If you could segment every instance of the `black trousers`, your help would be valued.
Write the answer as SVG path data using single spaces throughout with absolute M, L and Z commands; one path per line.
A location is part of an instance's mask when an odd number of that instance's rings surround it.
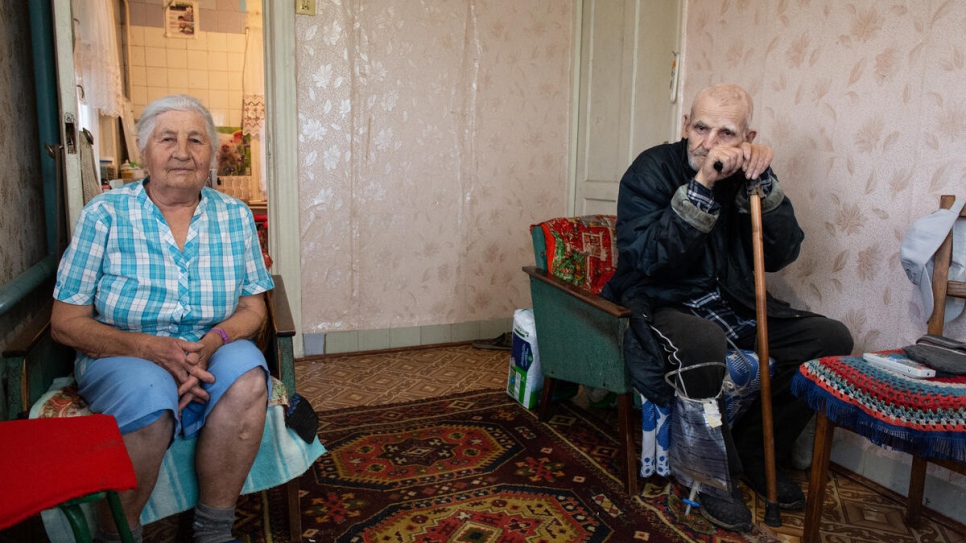
M 853 344 L 850 332 L 841 322 L 817 315 L 790 319 L 768 318 L 769 355 L 777 361 L 771 381 L 773 424 L 776 459 L 780 462 L 789 456 L 794 442 L 813 414 L 807 403 L 791 394 L 791 381 L 801 363 L 818 357 L 850 354 Z M 651 331 L 662 345 L 673 365 L 683 368 L 709 361 L 724 362 L 729 345 L 723 330 L 713 322 L 675 308 L 662 308 L 654 312 Z M 726 423 L 724 433 L 732 475 L 742 474 L 742 466 L 760 466 L 764 464 L 763 423 L 760 397 L 730 429 Z M 706 398 L 716 396 L 721 389 L 725 373 L 724 368 L 706 367 L 682 372 L 683 386 L 690 398 Z M 753 334 L 734 343 L 738 348 L 756 350 L 756 341 Z

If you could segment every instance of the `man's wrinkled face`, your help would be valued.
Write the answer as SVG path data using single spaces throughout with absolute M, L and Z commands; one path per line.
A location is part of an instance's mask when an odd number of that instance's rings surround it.
M 757 134 L 753 131 L 748 131 L 746 127 L 747 109 L 743 103 L 734 101 L 722 102 L 711 96 L 703 96 L 695 102 L 690 115 L 685 115 L 683 120 L 682 137 L 688 138 L 688 163 L 695 170 L 701 169 L 708 152 L 717 146 L 735 147 L 746 141 L 750 143 Z

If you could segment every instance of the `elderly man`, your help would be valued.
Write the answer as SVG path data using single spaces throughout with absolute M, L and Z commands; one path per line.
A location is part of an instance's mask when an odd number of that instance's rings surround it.
M 765 271 L 776 272 L 797 258 L 804 235 L 771 166 L 773 149 L 753 142 L 757 132 L 751 129 L 753 103 L 747 92 L 734 84 L 722 84 L 700 90 L 683 122 L 682 141 L 653 147 L 640 154 L 621 179 L 617 218 L 618 268 L 602 295 L 634 310 L 625 344 L 631 378 L 642 393 L 657 405 L 668 405 L 674 392 L 664 381 L 665 373 L 710 361 L 724 361 L 729 344 L 742 349 L 756 348 L 756 318 L 749 191 L 759 180 L 764 194 L 762 201 Z M 776 457 L 780 461 L 788 456 L 792 445 L 812 414 L 809 407 L 790 393 L 790 380 L 802 362 L 821 356 L 848 354 L 854 342 L 843 323 L 798 309 L 769 296 L 767 308 L 770 354 L 776 361 L 772 383 Z M 736 482 L 741 475 L 758 494 L 766 495 L 761 409 L 757 403 L 731 428 L 723 425 L 731 479 Z M 701 493 L 701 512 L 715 524 L 738 532 L 751 529 L 751 515 L 735 483 L 730 494 Z M 713 398 L 720 392 L 725 371 L 715 366 L 682 372 L 683 382 L 691 398 Z M 804 507 L 804 493 L 786 474 L 777 473 L 778 505 L 784 508 Z

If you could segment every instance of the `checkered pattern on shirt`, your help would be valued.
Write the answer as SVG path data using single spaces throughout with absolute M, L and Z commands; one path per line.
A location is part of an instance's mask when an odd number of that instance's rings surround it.
M 684 305 L 690 308 L 695 315 L 712 321 L 722 328 L 728 337 L 735 340 L 756 326 L 756 319 L 746 319 L 737 315 L 722 297 L 717 287 L 714 291 L 685 302 Z M 712 190 L 699 183 L 693 177 L 688 184 L 687 195 L 689 200 L 703 212 L 716 214 L 720 208 L 719 204 L 714 201 Z M 770 193 L 773 187 L 773 180 L 770 167 L 760 177 L 762 190 L 766 195 Z
M 191 220 L 184 248 L 180 251 L 160 211 L 148 197 L 141 181 L 108 192 L 95 198 L 82 211 L 71 243 L 61 260 L 54 295 L 57 300 L 76 305 L 94 305 L 94 318 L 119 329 L 196 341 L 213 326 L 233 314 L 240 296 L 257 294 L 272 289 L 274 284 L 265 267 L 250 209 L 242 202 L 206 187 Z

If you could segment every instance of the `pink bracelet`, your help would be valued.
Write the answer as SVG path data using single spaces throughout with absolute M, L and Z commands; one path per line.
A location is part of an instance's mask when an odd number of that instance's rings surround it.
M 231 341 L 228 335 L 223 329 L 218 328 L 214 328 L 209 331 L 220 335 L 223 340 L 223 344 L 227 344 L 231 342 Z

